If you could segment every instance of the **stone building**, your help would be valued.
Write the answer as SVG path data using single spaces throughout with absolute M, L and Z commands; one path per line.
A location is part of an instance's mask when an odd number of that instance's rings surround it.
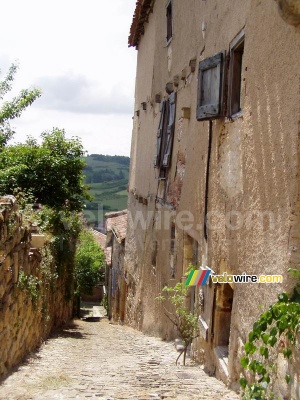
M 107 266 L 106 280 L 108 299 L 108 317 L 117 322 L 123 322 L 125 317 L 125 312 L 127 292 L 127 282 L 126 274 L 124 270 L 124 264 L 125 244 L 127 225 L 127 210 L 122 210 L 122 211 L 107 213 L 105 214 L 106 222 L 106 232 L 107 236 L 106 247 L 106 254 L 110 254 L 110 260 L 106 262 Z
M 129 44 L 138 50 L 129 189 L 128 224 L 124 272 L 127 276 L 128 290 L 125 319 L 128 324 L 166 339 L 174 337 L 175 333 L 155 298 L 165 285 L 171 285 L 183 279 L 190 263 L 209 267 L 217 274 L 283 274 L 283 284 L 209 284 L 191 291 L 189 307 L 198 311 L 201 336 L 193 345 L 194 356 L 204 351 L 205 367 L 229 384 L 236 385 L 240 374 L 240 357 L 253 323 L 260 313 L 259 305 L 265 307 L 276 300 L 277 293 L 290 288 L 293 284 L 287 273 L 289 265 L 298 265 L 300 260 L 299 187 L 299 76 L 300 52 L 299 1 L 275 0 L 202 0 L 197 2 L 177 0 L 138 0 L 130 31 Z

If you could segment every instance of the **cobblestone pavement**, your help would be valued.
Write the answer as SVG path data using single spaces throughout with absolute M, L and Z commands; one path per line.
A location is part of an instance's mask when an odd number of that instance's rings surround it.
M 78 320 L 58 334 L 47 341 L 27 362 L 23 364 L 3 382 L 0 388 L 0 399 L 10 400 L 17 399 L 34 399 L 38 400 L 55 399 L 79 399 L 96 398 L 104 400 L 127 399 L 133 399 L 146 400 L 150 399 L 185 400 L 191 399 L 204 400 L 234 400 L 240 398 L 235 393 L 230 391 L 217 379 L 207 376 L 201 368 L 188 361 L 186 367 L 174 365 L 177 354 L 172 343 L 163 342 L 159 339 L 147 336 L 128 327 L 110 324 L 105 318 L 98 322 L 89 322 Z

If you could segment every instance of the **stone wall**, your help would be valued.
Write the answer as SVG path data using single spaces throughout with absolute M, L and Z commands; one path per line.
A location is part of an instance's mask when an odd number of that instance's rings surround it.
M 53 274 L 46 267 L 44 252 L 32 247 L 30 229 L 23 224 L 22 217 L 14 198 L 10 196 L 0 197 L 0 377 L 5 375 L 13 366 L 17 364 L 30 352 L 40 345 L 45 338 L 50 334 L 51 330 L 68 320 L 72 315 L 72 301 L 66 300 L 64 282 Z

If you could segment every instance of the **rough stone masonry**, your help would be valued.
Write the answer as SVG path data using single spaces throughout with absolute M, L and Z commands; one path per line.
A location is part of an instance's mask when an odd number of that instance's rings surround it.
M 55 289 L 51 290 L 45 281 L 41 279 L 42 273 L 40 268 L 42 256 L 39 250 L 32 247 L 30 228 L 23 224 L 22 215 L 18 210 L 18 206 L 14 197 L 10 196 L 0 197 L 0 377 L 6 374 L 11 368 L 22 360 L 28 353 L 36 348 L 49 334 L 52 328 L 68 320 L 72 314 L 72 302 L 66 300 L 64 296 L 64 287 L 60 279 L 56 281 Z M 30 280 L 38 284 L 39 296 L 34 303 L 29 291 L 20 285 L 20 274 L 26 281 Z

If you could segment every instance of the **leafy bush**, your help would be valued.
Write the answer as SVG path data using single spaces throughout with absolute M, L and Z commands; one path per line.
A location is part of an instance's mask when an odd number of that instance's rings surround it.
M 104 280 L 104 275 L 105 259 L 103 250 L 99 246 L 91 232 L 83 229 L 79 237 L 79 241 L 75 256 L 75 271 L 76 291 L 77 295 L 82 293 L 90 295 L 92 292 L 94 286 Z
M 36 201 L 50 207 L 59 209 L 67 206 L 71 210 L 81 210 L 83 206 L 83 198 L 91 199 L 88 193 L 88 188 L 83 181 L 84 176 L 82 172 L 85 164 L 82 158 L 84 152 L 81 142 L 76 137 L 68 141 L 65 137 L 65 132 L 56 128 L 51 131 L 42 134 L 42 142 L 39 146 L 34 139 L 28 139 L 26 143 L 5 147 L 0 153 L 0 195 L 8 194 L 12 193 L 14 189 L 19 188 L 25 192 L 30 190 Z

